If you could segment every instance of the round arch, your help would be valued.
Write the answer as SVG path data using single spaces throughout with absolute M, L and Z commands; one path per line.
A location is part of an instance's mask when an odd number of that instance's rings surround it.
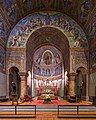
M 61 13 L 54 12 L 50 12 L 49 14 L 47 13 L 42 12 L 38 13 L 35 13 L 24 18 L 20 21 L 19 21 L 10 34 L 7 44 L 7 47 L 10 48 L 23 48 L 21 47 L 25 48 L 26 46 L 27 41 L 32 33 L 38 29 L 44 27 L 53 27 L 58 29 L 64 33 L 64 34 L 67 38 L 68 39 L 70 48 L 76 47 L 87 48 L 88 46 L 88 44 L 87 39 L 85 34 L 81 28 L 74 20 L 67 16 Z
M 45 45 L 49 45 L 54 46 L 58 49 L 59 49 L 62 54 L 63 54 L 65 50 L 67 51 L 70 47 L 69 42 L 67 38 L 62 31 L 58 30 L 57 28 L 51 27 L 45 26 L 47 27 L 43 27 L 38 29 L 31 34 L 26 44 L 27 53 L 28 51 L 32 54 L 34 54 L 35 51 L 39 48 Z
M 62 82 L 64 82 L 64 72 L 67 70 L 69 73 L 70 65 L 70 59 L 67 58 L 70 58 L 69 46 L 69 42 L 67 38 L 63 33 L 63 32 L 57 29 L 58 28 L 50 27 L 44 27 L 40 28 L 32 33 L 29 38 L 26 45 L 26 54 L 27 58 L 26 59 L 27 67 L 27 71 L 32 71 L 32 86 L 31 86 L 33 91 L 35 90 L 34 85 L 33 86 L 34 82 L 33 83 L 34 79 L 36 79 L 38 75 L 36 75 L 37 74 L 33 72 L 37 70 L 34 70 L 34 54 L 35 52 L 37 56 L 36 50 L 37 51 L 41 51 L 40 50 L 41 47 L 43 51 L 44 50 L 41 54 L 40 52 L 41 55 L 45 55 L 43 54 L 50 51 L 51 56 L 52 54 L 52 58 L 53 62 L 51 63 L 54 63 L 54 56 L 56 51 L 59 51 L 61 56 L 62 56 L 61 66 L 58 67 L 62 67 L 62 69 L 61 74 L 56 76 L 54 77 L 52 76 L 48 78 L 51 82 L 54 78 L 54 80 L 58 77 L 57 81 L 58 79 L 62 79 Z M 59 96 L 60 94 L 63 98 L 65 94 L 64 91 L 64 87 L 65 86 L 61 87 L 59 91 Z M 42 74 L 41 74 L 43 70 L 43 66 L 40 71 L 40 69 L 38 69 L 38 74 L 40 74 L 40 76 L 42 76 Z M 47 66 L 48 68 L 49 71 L 49 63 L 48 66 L 47 65 L 46 66 L 45 64 L 46 68 L 45 72 L 47 69 Z M 41 80 L 42 77 L 39 77 L 38 76 L 38 80 Z M 46 76 L 45 78 L 44 76 L 44 80 L 47 80 Z M 33 96 L 37 92 L 35 91 L 35 93 L 33 92 L 34 93 Z M 54 69 L 58 70 L 54 67 L 53 69 Z M 54 50 L 51 49 L 54 48 Z M 44 73 L 46 74 L 45 76 L 48 74 Z M 50 76 L 50 74 L 47 75 Z M 59 75 L 63 74 L 62 75 L 62 76 Z M 65 84 L 63 83 L 62 83 L 63 85 Z M 39 63 L 39 60 L 38 61 Z M 50 69 L 51 71 L 51 68 Z
M 20 95 L 20 90 L 21 82 L 19 73 L 19 69 L 16 67 L 14 66 L 10 68 L 9 71 L 9 97 L 11 100 L 13 96 L 17 96 L 19 99 Z
M 33 56 L 35 51 L 40 48 L 40 47 L 49 45 L 52 46 L 56 47 L 61 53 L 62 55 L 62 59 L 64 60 L 63 63 L 65 65 L 64 67 L 66 68 L 63 68 L 69 72 L 70 66 L 70 59 L 67 58 L 70 58 L 70 54 L 69 50 L 70 46 L 69 48 L 69 43 L 67 38 L 62 32 L 55 28 L 51 27 L 44 27 L 37 30 L 38 31 L 33 32 L 29 38 L 26 45 L 26 53 L 27 59 L 30 54 L 30 58 L 25 60 L 29 61 L 26 63 L 30 63 L 31 65 L 30 61 L 33 61 Z M 30 71 L 31 70 L 30 66 L 28 67 L 27 65 L 28 70 L 30 67 Z
M 75 90 L 76 96 L 80 98 L 81 100 L 81 98 L 85 99 L 86 97 L 86 73 L 87 75 L 86 70 L 84 67 L 79 67 L 77 70 L 77 74 L 75 80 Z
M 48 13 L 50 14 L 44 13 L 35 13 L 33 14 L 28 16 L 19 21 L 10 34 L 7 44 L 7 48 L 20 48 L 24 48 L 26 52 L 26 72 L 31 71 L 32 71 L 33 59 L 33 55 L 36 50 L 42 46 L 50 45 L 51 46 L 55 47 L 60 51 L 62 55 L 63 61 L 62 63 L 64 68 L 63 69 L 69 73 L 70 69 L 70 49 L 68 48 L 88 48 L 88 43 L 86 37 L 86 36 L 80 26 L 73 20 L 67 16 L 63 14 L 59 13 Z M 63 75 L 64 76 L 64 73 L 63 71 Z M 63 90 L 62 94 L 64 92 Z M 20 50 L 22 49 L 17 49 Z M 32 77 L 33 79 L 33 74 Z M 13 50 L 15 49 L 11 49 Z M 63 77 L 63 79 L 65 78 Z

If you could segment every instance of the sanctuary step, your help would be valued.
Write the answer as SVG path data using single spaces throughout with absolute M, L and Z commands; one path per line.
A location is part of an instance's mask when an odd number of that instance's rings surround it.
M 50 94 L 50 99 L 53 100 L 58 100 L 58 97 L 53 94 Z M 46 95 L 47 94 L 43 94 L 39 96 L 38 95 L 38 100 L 44 100 Z

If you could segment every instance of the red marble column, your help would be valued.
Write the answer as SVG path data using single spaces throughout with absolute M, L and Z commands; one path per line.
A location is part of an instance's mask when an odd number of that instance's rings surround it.
M 69 96 L 75 96 L 75 79 L 76 73 L 70 73 L 69 76 Z
M 27 90 L 27 80 L 28 74 L 24 72 L 20 72 L 19 74 L 21 79 L 21 88 L 20 97 L 24 97 L 25 94 L 26 96 Z

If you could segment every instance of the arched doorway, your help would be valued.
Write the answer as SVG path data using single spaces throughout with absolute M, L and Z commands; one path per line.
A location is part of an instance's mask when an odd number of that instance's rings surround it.
M 69 44 L 68 40 L 64 34 L 59 30 L 55 28 L 51 27 L 43 27 L 32 33 L 32 34 L 28 40 L 26 46 L 26 51 L 27 60 L 26 58 L 27 66 L 27 71 L 32 71 L 31 78 L 32 82 L 32 86 L 28 86 L 31 87 L 32 87 L 32 97 L 36 96 L 40 92 L 39 85 L 43 84 L 50 85 L 48 84 L 54 85 L 54 91 L 56 91 L 56 85 L 58 85 L 58 91 L 57 94 L 62 97 L 64 97 L 66 94 L 66 90 L 64 90 L 64 87 L 65 71 L 69 72 L 70 68 L 70 59 Z M 34 63 L 35 61 L 35 65 Z M 58 81 L 58 84 L 57 83 Z
M 71 55 L 70 48 L 88 48 L 87 40 L 85 35 L 81 28 L 80 27 L 75 21 L 71 19 L 67 16 L 63 14 L 59 13 L 55 13 L 53 12 L 48 15 L 47 13 L 43 13 L 39 12 L 41 13 L 32 14 L 31 16 L 27 16 L 23 19 L 15 26 L 10 35 L 7 44 L 8 42 L 7 46 L 9 49 L 12 48 L 17 48 L 21 50 L 25 49 L 25 55 L 26 56 L 22 57 L 22 64 L 26 64 L 25 65 L 25 67 L 22 65 L 23 66 L 21 70 L 19 71 L 24 71 L 28 72 L 29 71 L 33 71 L 33 64 L 34 60 L 33 56 L 36 50 L 42 46 L 44 46 L 48 45 L 56 47 L 61 52 L 63 60 L 62 62 L 63 66 L 62 79 L 64 82 L 64 74 L 66 70 L 69 74 L 70 70 L 72 72 L 74 68 L 70 69 L 72 67 L 75 67 L 75 62 L 72 61 L 72 66 L 70 61 Z M 49 61 L 52 59 L 51 53 L 48 51 L 47 51 L 44 56 L 45 60 L 44 60 L 47 65 L 48 65 L 53 61 Z M 62 97 L 64 93 L 68 94 L 67 93 L 67 91 L 65 89 L 62 93 Z M 33 72 L 32 73 L 31 78 L 33 81 L 34 77 Z M 49 56 L 49 60 L 46 61 L 46 55 Z M 49 75 L 50 71 L 51 70 L 47 69 L 46 71 Z M 17 38 L 18 30 L 20 33 L 20 34 Z M 39 73 L 41 72 L 39 68 L 38 69 Z M 76 35 L 75 36 L 75 31 L 78 34 Z M 16 64 L 20 65 L 19 64 L 18 61 Z M 56 19 L 58 18 L 58 15 L 60 19 Z M 28 86 L 28 90 L 30 86 Z M 69 24 L 64 24 L 67 23 Z M 65 90 L 66 92 L 64 92 Z M 47 17 L 48 16 L 50 17 Z M 75 52 L 75 49 L 74 50 Z M 17 54 L 17 51 L 16 52 Z
M 61 85 L 64 84 L 64 83 L 62 72 L 64 72 L 64 69 L 61 68 L 64 68 L 62 64 L 62 56 L 60 52 L 56 47 L 48 45 L 45 46 L 43 46 L 37 49 L 34 54 L 33 59 L 33 79 L 34 77 L 33 82 L 33 86 L 35 91 L 33 91 L 31 92 L 37 96 L 43 94 L 52 94 L 62 96 L 61 93 L 64 92 L 64 86 Z
M 20 90 L 21 84 L 21 82 L 18 68 L 16 67 L 11 67 L 9 70 L 9 98 L 12 99 L 12 95 L 17 95 L 19 99 L 20 96 L 20 94 L 21 88 Z
M 85 99 L 86 97 L 86 71 L 84 67 L 79 67 L 77 70 L 77 74 L 75 80 L 75 89 L 76 97 L 82 99 L 80 98 Z

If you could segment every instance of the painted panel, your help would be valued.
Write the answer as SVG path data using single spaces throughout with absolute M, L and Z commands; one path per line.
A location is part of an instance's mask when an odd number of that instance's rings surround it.
M 33 0 L 22 0 L 22 7 L 24 13 L 25 11 L 25 13 L 33 8 Z
M 64 2 L 64 7 L 67 8 L 71 5 L 73 1 L 71 0 L 63 0 Z
M 92 22 L 90 24 L 88 30 L 89 28 L 89 35 L 92 41 L 93 40 L 96 38 L 96 13 L 93 17 Z
M 17 16 L 16 13 L 17 15 L 16 10 L 16 3 L 15 5 L 14 0 L 4 0 L 3 4 L 4 8 L 7 13 L 7 14 L 11 20 L 12 19 L 15 20 Z
M 96 46 L 94 46 L 94 47 L 90 52 L 90 66 L 91 68 L 95 66 L 96 66 Z
M 7 90 L 6 92 L 7 82 L 6 75 L 2 73 L 0 73 L 0 97 L 5 97 L 6 95 L 6 94 Z
M 0 15 L 0 38 L 5 44 L 5 32 L 4 21 Z
M 90 9 L 90 0 L 82 0 L 85 1 L 81 4 L 80 11 L 80 16 L 82 21 L 84 21 L 87 16 L 89 15 Z
M 6 51 L 5 53 L 4 47 L 3 49 L 0 45 L 0 67 L 1 65 L 4 71 L 5 69 L 5 57 Z

